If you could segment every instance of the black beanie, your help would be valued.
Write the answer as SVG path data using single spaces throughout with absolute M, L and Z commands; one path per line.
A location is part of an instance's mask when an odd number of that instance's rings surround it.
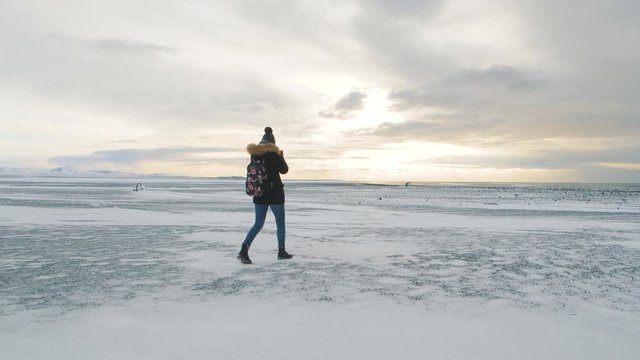
M 275 145 L 275 138 L 273 134 L 273 131 L 271 127 L 266 127 L 264 130 L 265 133 L 264 134 L 261 141 L 260 142 L 261 144 L 268 143 L 274 143 Z

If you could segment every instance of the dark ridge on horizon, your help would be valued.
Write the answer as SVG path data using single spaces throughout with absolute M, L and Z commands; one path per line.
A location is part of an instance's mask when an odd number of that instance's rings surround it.
M 493 186 L 556 186 L 560 187 L 571 186 L 609 186 L 623 186 L 639 187 L 640 183 L 618 182 L 587 182 L 519 181 L 511 182 L 489 181 L 430 181 L 426 180 L 396 181 L 350 180 L 332 178 L 328 179 L 303 179 L 287 178 L 284 182 L 308 182 L 342 184 L 349 184 L 367 186 L 402 187 L 449 186 L 480 186 L 484 187 Z M 245 175 L 215 176 L 196 176 L 162 173 L 142 173 L 124 172 L 106 169 L 83 171 L 67 167 L 43 168 L 0 167 L 0 177 L 19 177 L 23 176 L 42 177 L 81 178 L 133 178 L 137 177 L 146 178 L 218 180 L 236 180 L 240 181 L 245 179 Z

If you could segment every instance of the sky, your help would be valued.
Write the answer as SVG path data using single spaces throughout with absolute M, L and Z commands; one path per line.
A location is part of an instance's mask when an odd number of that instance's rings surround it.
M 153 0 L 121 1 L 64 0 L 58 1 L 2 0 L 0 10 L 0 167 L 39 168 L 66 167 L 80 171 L 99 170 L 203 176 L 243 176 L 248 162 L 247 144 L 260 141 L 264 127 L 270 125 L 291 169 L 286 178 L 377 181 L 640 182 L 640 2 L 632 0 L 522 0 L 413 0 L 307 1 L 279 0 L 183 1 Z

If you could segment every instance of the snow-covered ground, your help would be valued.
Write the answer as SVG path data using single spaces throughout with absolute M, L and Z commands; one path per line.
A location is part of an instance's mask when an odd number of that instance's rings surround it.
M 296 256 L 290 261 L 276 261 L 275 225 L 271 215 L 250 252 L 254 265 L 242 265 L 234 258 L 253 219 L 252 205 L 239 179 L 144 178 L 48 178 L 25 175 L 0 178 L 0 359 L 477 359 L 637 359 L 640 346 L 640 185 L 425 184 L 421 186 L 381 186 L 335 182 L 287 181 L 287 248 Z M 139 180 L 147 187 L 142 191 L 131 191 Z

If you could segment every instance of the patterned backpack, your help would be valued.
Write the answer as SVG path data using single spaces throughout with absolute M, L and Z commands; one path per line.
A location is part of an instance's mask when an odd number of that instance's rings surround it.
M 253 156 L 250 162 L 247 167 L 246 186 L 246 194 L 255 198 L 263 196 L 265 193 L 266 184 L 268 183 L 268 178 L 265 159 L 261 158 L 254 159 Z

